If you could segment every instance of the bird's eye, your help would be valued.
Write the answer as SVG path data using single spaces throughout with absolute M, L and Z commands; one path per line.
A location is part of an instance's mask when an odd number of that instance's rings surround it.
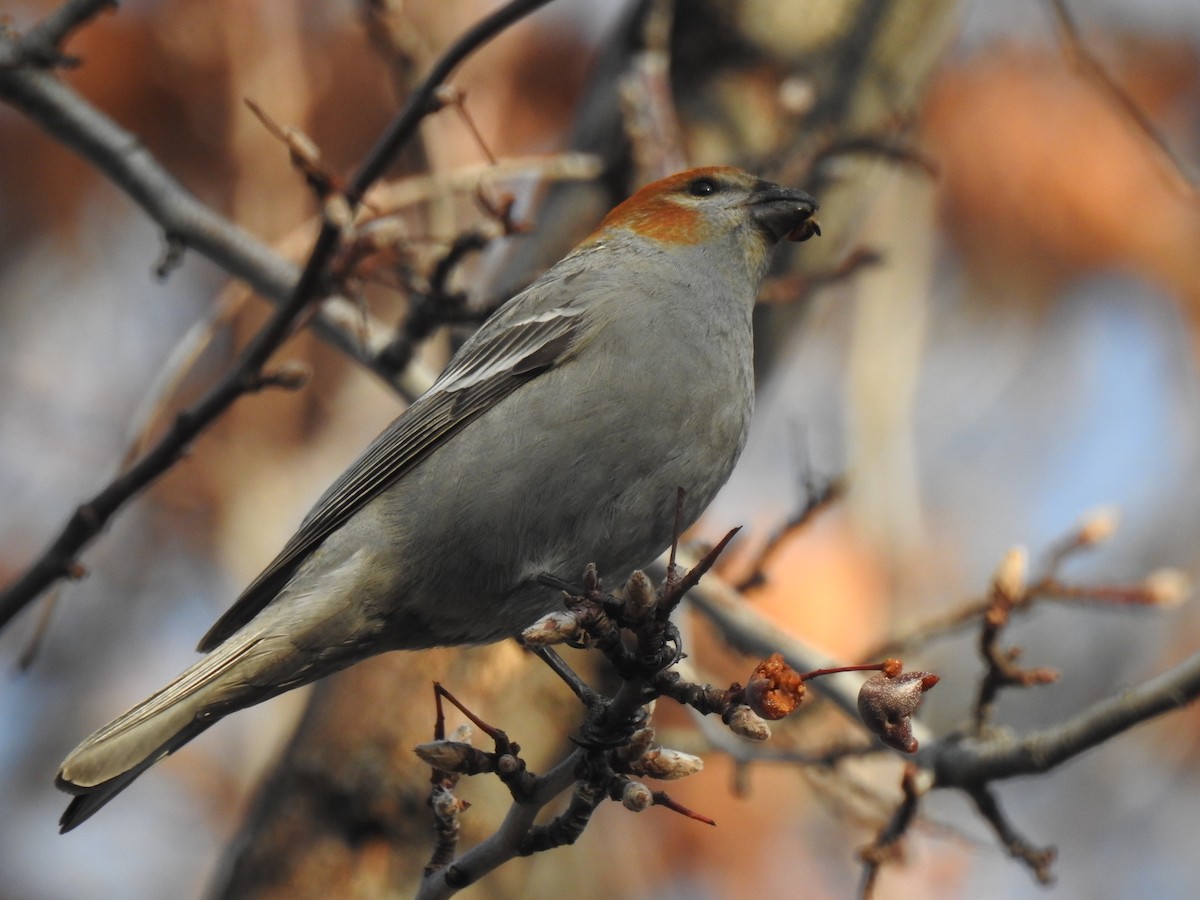
M 708 196 L 717 192 L 718 187 L 715 181 L 709 178 L 704 177 L 693 180 L 688 187 L 688 192 L 693 196 L 699 197 Z

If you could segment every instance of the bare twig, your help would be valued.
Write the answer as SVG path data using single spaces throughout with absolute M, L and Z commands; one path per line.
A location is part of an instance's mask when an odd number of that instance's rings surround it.
M 380 351 L 380 358 L 393 370 L 402 371 L 409 365 L 417 348 L 438 326 L 448 323 L 482 319 L 481 313 L 469 314 L 466 309 L 467 299 L 466 294 L 451 291 L 448 286 L 454 270 L 468 254 L 481 251 L 490 243 L 491 237 L 479 231 L 468 231 L 456 237 L 444 255 L 437 262 L 429 281 L 428 289 L 421 291 L 411 291 L 407 314 L 403 326 L 389 344 Z
M 1177 666 L 1141 684 L 1093 704 L 1058 726 L 1018 736 L 1007 732 L 989 733 L 986 738 L 968 737 L 946 740 L 925 747 L 918 755 L 919 761 L 934 769 L 937 786 L 966 788 L 992 781 L 1045 772 L 1073 757 L 1143 722 L 1191 703 L 1200 695 L 1200 656 L 1198 652 Z
M 541 810 L 576 781 L 575 769 L 583 757 L 583 750 L 575 750 L 545 774 L 538 778 L 533 792 L 523 800 L 514 802 L 500 827 L 489 837 L 466 852 L 454 862 L 440 869 L 424 879 L 416 895 L 417 900 L 444 900 L 519 854 L 522 842 Z
M 670 37 L 674 11 L 674 0 L 650 0 L 642 27 L 644 47 L 632 59 L 628 70 L 620 79 L 618 88 L 624 114 L 624 127 L 629 138 L 639 181 L 651 181 L 686 167 L 682 134 L 675 107 L 670 82 Z
M 711 575 L 689 593 L 689 604 L 713 623 L 725 641 L 739 651 L 762 657 L 777 651 L 781 653 L 789 665 L 800 671 L 838 667 L 841 663 L 782 630 L 763 616 L 734 589 Z M 831 700 L 848 715 L 858 721 L 856 692 L 840 679 L 823 679 L 813 683 L 813 687 Z M 930 732 L 914 720 L 913 735 L 922 743 L 933 738 Z M 661 559 L 654 567 L 660 571 Z M 682 555 L 687 548 L 681 548 Z
M 1049 6 L 1054 16 L 1060 44 L 1066 61 L 1085 79 L 1094 85 L 1116 110 L 1150 146 L 1159 169 L 1170 186 L 1191 202 L 1200 201 L 1200 188 L 1188 173 L 1183 162 L 1173 150 L 1164 136 L 1134 99 L 1116 80 L 1082 38 L 1076 23 L 1064 0 L 1049 0 Z
M 982 626 L 979 641 L 979 649 L 986 665 L 985 673 L 981 681 L 973 713 L 974 728 L 978 731 L 986 725 L 993 711 L 996 698 L 1001 688 L 1017 686 L 1025 687 L 1052 682 L 1059 677 L 1055 671 L 1044 667 L 1025 669 L 1019 667 L 1016 662 L 1020 654 L 1019 648 L 1002 648 L 998 640 L 1010 622 L 1013 609 L 1019 605 L 1028 603 L 1028 590 L 1026 582 L 1026 555 L 1023 548 L 1014 548 L 1008 552 L 993 578 L 989 605 L 982 617 Z
M 932 178 L 938 175 L 938 165 L 934 159 L 910 142 L 893 134 L 869 134 L 865 135 L 849 135 L 831 140 L 817 151 L 811 163 L 813 169 L 841 156 L 870 156 L 913 168 Z M 909 123 L 897 122 L 894 126 L 897 132 L 909 129 Z
M 553 1 L 551 0 L 511 0 L 475 25 L 465 33 L 447 50 L 408 100 L 405 109 L 389 125 L 372 150 L 361 168 L 350 181 L 348 192 L 351 202 L 357 204 L 370 186 L 381 176 L 394 159 L 398 150 L 411 136 L 421 119 L 440 108 L 441 104 L 437 99 L 439 88 L 462 61 L 477 49 L 515 22 Z
M 1004 814 L 994 793 L 983 786 L 967 791 L 984 820 L 990 825 L 1011 856 L 1025 863 L 1040 883 L 1049 885 L 1053 880 L 1051 867 L 1056 857 L 1056 851 L 1054 847 L 1038 848 L 1020 834 L 1009 822 Z
M 760 292 L 757 302 L 762 305 L 775 306 L 793 304 L 811 295 L 817 288 L 845 281 L 854 277 L 861 271 L 885 263 L 883 253 L 871 247 L 858 247 L 851 250 L 837 261 L 835 265 L 826 269 L 788 274 L 769 278 Z
M 0 68 L 0 97 L 20 110 L 59 141 L 82 156 L 123 191 L 162 228 L 168 247 L 186 247 L 196 251 L 267 298 L 281 303 L 293 293 L 300 270 L 254 236 L 202 203 L 173 177 L 138 139 L 89 103 L 52 72 L 28 65 L 15 68 Z M 374 341 L 360 339 L 359 330 L 345 327 L 360 318 L 352 303 L 342 298 L 328 298 L 312 326 L 319 336 L 393 384 L 396 376 L 375 362 L 374 353 L 389 337 L 384 332 L 372 336 Z M 0 32 L 0 55 L 16 53 L 13 40 Z
M 25 65 L 70 68 L 78 66 L 80 60 L 62 53 L 62 46 L 74 31 L 87 23 L 106 8 L 116 8 L 117 0 L 68 0 L 37 24 L 31 28 L 14 43 L 4 48 L 0 55 L 0 68 L 13 68 Z
M 532 156 L 501 158 L 494 164 L 467 165 L 451 171 L 432 174 L 419 174 L 376 184 L 366 198 L 372 207 L 392 209 L 429 201 L 456 193 L 477 190 L 479 186 L 514 178 L 531 177 L 554 180 L 590 180 L 600 175 L 603 167 L 600 159 L 593 154 L 568 152 L 546 156 Z
M 593 807 L 604 799 L 604 794 L 587 788 L 581 796 L 579 787 L 565 817 L 559 817 L 557 825 L 549 831 L 535 827 L 534 821 L 543 808 L 574 784 L 581 784 L 580 773 L 586 769 L 590 749 L 579 746 L 545 774 L 528 779 L 520 793 L 514 792 L 512 806 L 501 825 L 494 833 L 453 862 L 426 876 L 416 896 L 420 900 L 448 897 L 517 856 L 556 846 L 578 836 L 581 825 L 585 825 Z M 625 682 L 615 696 L 596 708 L 606 724 L 622 727 L 635 716 L 644 702 L 642 685 Z
M 281 142 L 288 150 L 293 167 L 302 174 L 306 182 L 320 200 L 343 190 L 342 179 L 322 162 L 320 150 L 312 139 L 297 127 L 278 123 L 254 100 L 246 98 L 244 104 L 275 139 Z
M 193 324 L 176 344 L 144 394 L 130 421 L 127 448 L 120 464 L 120 469 L 125 469 L 147 450 L 156 427 L 163 417 L 184 380 L 210 345 L 218 331 L 228 325 L 244 306 L 249 294 L 240 284 L 235 291 L 227 289 L 220 293 L 206 315 Z
M 1029 609 L 1035 602 L 1098 603 L 1113 605 L 1170 606 L 1182 601 L 1190 591 L 1189 579 L 1175 569 L 1158 570 L 1136 584 L 1069 584 L 1060 579 L 1059 570 L 1068 560 L 1082 552 L 1094 548 L 1111 537 L 1117 526 L 1117 513 L 1110 508 L 1089 512 L 1065 534 L 1053 542 L 1043 554 L 1039 569 L 1019 595 L 1010 599 L 1009 615 Z M 869 659 L 902 654 L 913 647 L 974 627 L 993 606 L 994 598 L 990 592 L 986 597 L 970 599 L 944 613 L 925 620 L 869 650 L 862 658 Z
M 295 321 L 325 290 L 326 270 L 339 243 L 339 229 L 326 221 L 288 298 L 247 345 L 234 367 L 193 406 L 179 414 L 164 435 L 141 459 L 88 501 L 79 506 L 64 528 L 33 565 L 0 595 L 0 629 L 51 584 L 68 574 L 76 558 L 124 503 L 166 471 L 204 429 L 244 393 L 261 385 L 257 374 L 275 350 L 290 333 Z M 466 57 L 518 19 L 547 4 L 551 0 L 513 0 L 473 26 L 446 51 L 389 126 L 348 184 L 347 197 L 353 206 L 384 171 L 424 117 L 440 108 L 434 99 L 438 87 Z M 104 159 L 125 164 L 130 159 L 137 159 L 144 170 L 149 165 L 176 201 L 181 200 L 205 220 L 215 215 L 184 192 L 139 148 L 124 147 L 121 153 Z M 74 134 L 92 141 L 95 133 L 106 133 L 111 139 L 119 128 L 84 104 L 67 102 L 67 107 L 82 115 L 90 126 Z M 8 95 L 12 80 L 45 78 L 38 89 L 53 96 L 68 90 L 58 81 L 38 71 L 0 72 L 0 92 Z M 158 205 L 160 197 L 151 194 L 145 202 Z M 139 181 L 136 188 L 141 192 L 149 185 Z
M 919 768 L 911 763 L 904 767 L 901 782 L 903 797 L 890 819 L 880 831 L 873 842 L 859 851 L 859 855 L 864 864 L 864 868 L 859 893 L 864 900 L 873 896 L 879 872 L 882 866 L 901 857 L 901 841 L 916 818 L 921 794 L 917 784 Z
M 528 855 L 575 843 L 582 834 L 599 804 L 605 799 L 605 795 L 588 782 L 578 782 L 566 809 L 548 823 L 532 826 L 524 837 L 518 851 L 522 855 Z
M 811 478 L 805 478 L 806 500 L 802 507 L 773 533 L 760 550 L 749 572 L 736 586 L 737 591 L 745 592 L 766 583 L 766 570 L 771 560 L 788 539 L 804 527 L 819 513 L 842 498 L 845 491 L 845 478 L 835 478 L 822 485 L 815 484 Z

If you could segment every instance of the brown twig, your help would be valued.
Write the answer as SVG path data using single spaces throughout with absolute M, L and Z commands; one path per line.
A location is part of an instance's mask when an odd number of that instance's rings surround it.
M 680 576 L 674 570 L 675 554 L 673 549 L 667 582 L 664 589 L 660 607 L 662 611 L 660 615 L 664 618 L 672 612 L 687 593 L 697 585 L 702 577 L 710 571 L 720 555 L 741 529 L 741 525 L 731 529 L 693 566 Z M 678 538 L 674 544 L 677 548 Z
M 0 30 L 0 59 L 10 59 L 10 66 L 0 65 L 0 98 L 14 106 L 64 145 L 80 155 L 134 201 L 162 230 L 168 251 L 166 263 L 178 258 L 179 248 L 193 249 L 219 266 L 226 274 L 244 281 L 257 292 L 281 304 L 294 292 L 300 270 L 250 233 L 203 204 L 171 175 L 136 137 L 98 110 L 52 72 L 22 61 L 20 43 Z M 393 384 L 395 376 L 374 363 L 372 347 L 345 323 L 356 319 L 351 303 L 339 298 L 326 299 L 313 327 L 317 335 Z M 94 1 L 67 3 L 72 10 L 101 9 L 106 3 Z M 75 16 L 65 16 L 63 22 L 82 24 Z M 57 35 L 62 22 L 47 31 Z
M 664 791 L 653 791 L 652 795 L 655 806 L 660 806 L 695 821 L 715 827 L 716 821 L 674 800 Z
M 511 741 L 503 730 L 492 726 L 480 718 L 461 702 L 447 689 L 439 683 L 435 682 L 433 687 L 437 704 L 437 723 L 435 727 L 435 733 L 444 732 L 444 717 L 441 704 L 442 699 L 448 701 L 474 724 L 478 728 L 490 737 L 495 744 L 497 754 L 514 754 L 519 753 L 519 747 Z
M 864 866 L 858 895 L 865 900 L 873 897 L 879 873 L 883 865 L 899 860 L 902 856 L 901 842 L 916 818 L 921 794 L 917 784 L 918 767 L 910 763 L 905 766 L 901 778 L 902 799 L 891 818 L 879 832 L 873 842 L 859 851 L 859 856 Z
M 453 107 L 464 126 L 468 131 L 477 147 L 483 155 L 489 166 L 495 166 L 498 161 L 466 106 L 466 93 L 462 89 L 447 85 L 443 90 L 439 98 L 443 105 Z
M 768 279 L 758 297 L 758 303 L 767 306 L 789 305 L 809 296 L 818 288 L 848 280 L 864 270 L 881 264 L 886 261 L 882 252 L 870 247 L 856 247 L 839 259 L 834 266 L 828 268 L 779 276 Z
M 449 290 L 448 284 L 454 271 L 467 255 L 485 249 L 491 241 L 490 236 L 478 231 L 468 231 L 456 237 L 447 251 L 436 263 L 427 289 L 422 291 L 409 290 L 410 301 L 403 326 L 388 345 L 381 350 L 378 357 L 381 363 L 396 371 L 401 371 L 407 367 L 420 343 L 441 325 L 481 319 L 483 313 L 468 313 L 466 309 L 467 297 L 463 293 Z
M 767 540 L 752 563 L 749 573 L 735 585 L 735 590 L 746 592 L 767 583 L 766 570 L 776 554 L 794 533 L 806 527 L 816 515 L 825 510 L 844 496 L 846 483 L 843 476 L 831 480 L 823 485 L 818 485 L 811 479 L 805 478 L 805 502 L 802 507 L 777 529 Z
M 810 164 L 812 171 L 833 159 L 844 156 L 872 156 L 914 168 L 932 178 L 937 178 L 938 166 L 935 160 L 910 142 L 891 135 L 874 134 L 870 135 L 850 135 L 837 137 L 825 143 L 814 155 Z M 907 130 L 908 123 L 896 123 L 896 131 Z
M 245 98 L 243 102 L 269 133 L 287 148 L 292 165 L 302 176 L 321 202 L 331 194 L 343 192 L 345 187 L 339 175 L 331 170 L 322 162 L 320 151 L 315 142 L 297 127 L 278 124 L 254 99 Z
M 1188 590 L 1186 579 L 1172 569 L 1153 574 L 1138 585 L 1095 584 L 1091 585 L 1070 585 L 1060 580 L 1059 571 L 1066 562 L 1080 553 L 1094 548 L 1111 537 L 1117 526 L 1117 516 L 1114 510 L 1102 509 L 1087 514 L 1061 537 L 1051 543 L 1043 554 L 1037 573 L 1016 597 L 1011 598 L 1008 615 L 1027 610 L 1039 601 L 1078 602 L 1086 601 L 1166 606 L 1180 601 Z M 862 658 L 867 659 L 903 654 L 915 647 L 936 639 L 945 637 L 975 626 L 994 604 L 993 594 L 969 600 L 946 612 L 930 618 L 868 650 Z
M 1020 835 L 1008 821 L 1002 810 L 994 793 L 983 786 L 966 791 L 975 804 L 980 814 L 993 829 L 1003 845 L 1012 857 L 1026 864 L 1039 882 L 1047 885 L 1053 882 L 1052 865 L 1056 858 L 1056 850 L 1052 847 L 1039 848 Z
M 686 167 L 682 134 L 674 104 L 670 81 L 670 36 L 674 10 L 674 0 L 649 0 L 642 26 L 643 48 L 633 55 L 628 69 L 617 85 L 622 107 L 624 128 L 630 143 L 634 165 L 640 181 L 651 181 Z
M 979 644 L 980 653 L 987 665 L 974 706 L 973 721 L 977 731 L 985 726 L 993 712 L 996 697 L 1000 689 L 1013 686 L 1025 687 L 1049 683 L 1057 679 L 1057 671 L 1043 667 L 1025 669 L 1016 665 L 1020 652 L 1019 648 L 1002 648 L 999 643 L 1000 636 L 1009 623 L 1014 608 L 1028 603 L 1028 592 L 1025 580 L 1025 552 L 1018 548 L 1008 553 L 994 576 L 988 607 L 983 616 Z

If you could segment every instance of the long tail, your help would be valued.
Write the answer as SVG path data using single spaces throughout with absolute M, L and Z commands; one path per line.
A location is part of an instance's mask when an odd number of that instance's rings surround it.
M 85 739 L 63 762 L 56 780 L 57 787 L 75 796 L 60 820 L 60 832 L 69 831 L 90 817 L 152 765 L 179 748 L 231 711 L 266 699 L 278 691 L 248 684 L 245 675 L 262 661 L 265 648 L 257 635 L 233 636 L 148 699 Z

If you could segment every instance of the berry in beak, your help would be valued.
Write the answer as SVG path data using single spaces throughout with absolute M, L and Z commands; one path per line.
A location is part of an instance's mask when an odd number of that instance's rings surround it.
M 763 181 L 757 185 L 749 200 L 752 207 L 752 217 L 760 229 L 774 242 L 785 238 L 794 241 L 802 241 L 820 233 L 819 226 L 812 216 L 819 206 L 813 197 L 802 191 Z

